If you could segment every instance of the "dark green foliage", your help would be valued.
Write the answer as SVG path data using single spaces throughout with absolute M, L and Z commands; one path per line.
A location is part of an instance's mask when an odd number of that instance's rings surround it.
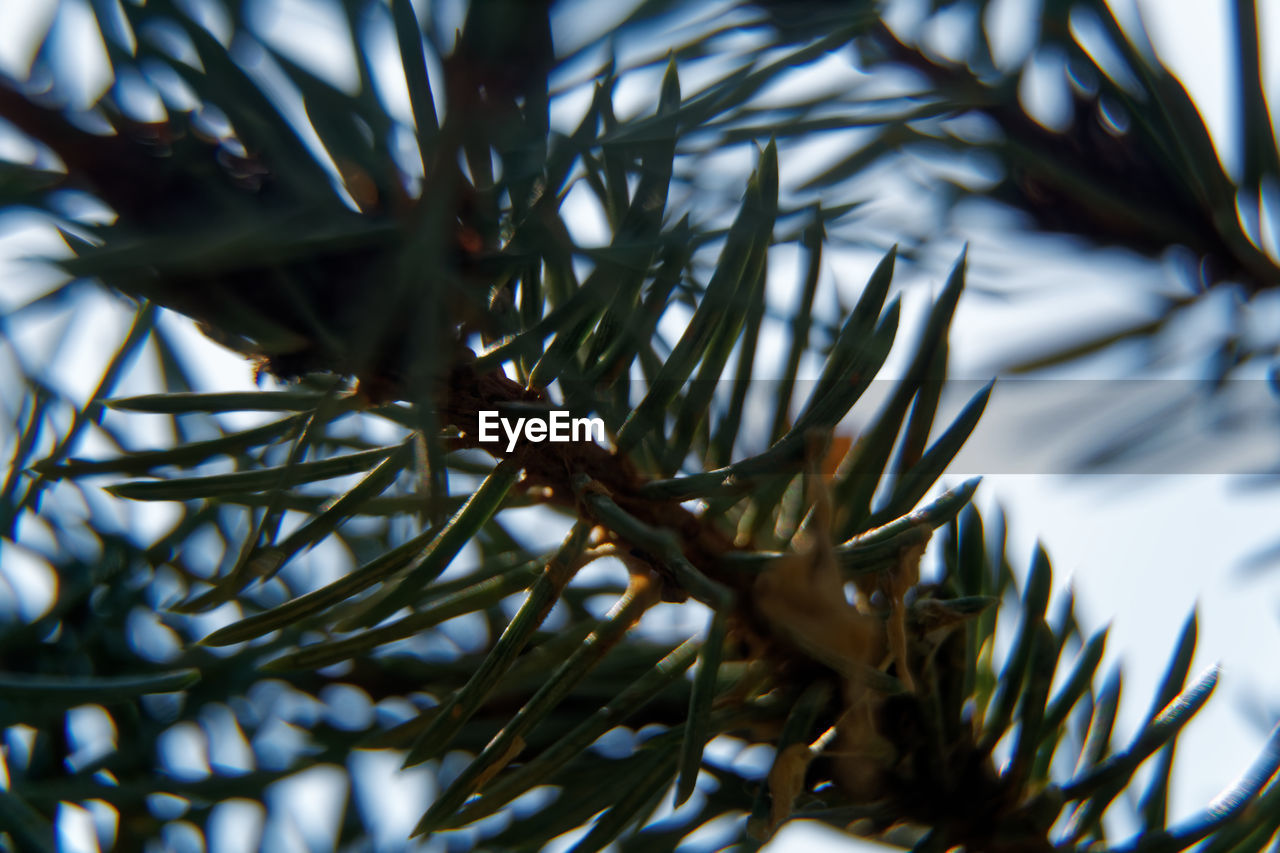
M 1190 621 L 1142 728 L 1127 745 L 1112 745 L 1120 674 L 1097 678 L 1106 632 L 1083 638 L 1069 598 L 1052 608 L 1050 558 L 1039 548 L 1024 573 L 1006 551 L 1003 519 L 985 525 L 971 501 L 979 481 L 935 489 L 978 422 L 992 386 L 943 420 L 949 328 L 968 279 L 961 253 L 907 350 L 906 369 L 860 435 L 847 425 L 899 339 L 898 249 L 885 251 L 847 316 L 830 321 L 816 307 L 829 233 L 862 223 L 857 203 L 831 187 L 913 144 L 942 139 L 932 122 L 969 110 L 988 113 L 1005 132 L 993 148 L 1011 171 L 987 193 L 1031 212 L 1040 225 L 1091 236 L 1120 218 L 1114 237 L 1145 251 L 1182 241 L 1257 292 L 1273 285 L 1271 264 L 1220 212 L 1231 185 L 1178 82 L 1115 30 L 1141 89 L 1130 93 L 1100 72 L 1081 103 L 1118 98 L 1133 129 L 1110 140 L 1042 129 L 1011 104 L 1017 76 L 996 71 L 980 36 L 967 65 L 936 61 L 887 30 L 874 3 L 744 3 L 742 28 L 768 35 L 715 82 L 691 92 L 684 69 L 719 50 L 713 23 L 632 68 L 602 60 L 574 131 L 554 130 L 551 109 L 567 77 L 690 4 L 650 1 L 575 56 L 554 50 L 552 3 L 473 0 L 456 35 L 405 0 L 341 6 L 356 34 L 376 15 L 393 32 L 413 126 L 377 95 L 372 50 L 355 38 L 357 88 L 343 92 L 253 38 L 248 5 L 226 10 L 232 40 L 191 13 L 210 4 L 94 4 L 117 81 L 175 74 L 192 93 L 193 111 L 171 99 L 160 123 L 132 114 L 122 81 L 83 116 L 39 92 L 40 75 L 62 73 L 43 46 L 30 80 L 0 81 L 0 116 L 63 162 L 66 175 L 29 165 L 0 172 L 4 210 L 41 209 L 75 252 L 57 263 L 74 280 L 7 312 L 5 331 L 81 298 L 75 288 L 106 287 L 136 315 L 87 399 L 71 399 L 20 360 L 5 406 L 15 437 L 0 502 L 0 547 L 43 560 L 58 579 L 49 611 L 0 623 L 0 714 L 8 783 L 0 788 L 0 845 L 53 850 L 59 804 L 102 800 L 117 812 L 116 849 L 145 849 L 184 821 L 205 833 L 213 810 L 230 799 L 269 804 L 275 784 L 321 766 L 362 787 L 352 756 L 384 749 L 437 780 L 414 835 L 470 829 L 477 849 L 537 850 L 567 831 L 584 829 L 575 849 L 669 850 L 698 828 L 728 815 L 738 849 L 756 849 L 790 815 L 933 849 L 1042 850 L 1086 844 L 1174 853 L 1207 838 L 1207 849 L 1260 849 L 1276 831 L 1276 738 L 1239 785 L 1192 822 L 1167 825 L 1169 775 L 1177 735 L 1214 689 L 1216 670 L 1186 685 L 1196 632 Z M 931 96 L 864 99 L 858 94 L 771 107 L 762 96 L 788 72 L 854 50 L 867 65 L 907 64 L 925 76 Z M 157 316 L 177 310 L 290 388 L 208 393 Z M 480 411 L 526 418 L 552 409 L 604 420 L 606 441 L 483 443 Z M 853 126 L 874 128 L 870 142 L 812 181 L 823 202 L 784 182 L 789 138 Z M 683 191 L 706 153 L 748 147 L 754 165 L 731 209 Z M 166 739 L 194 730 L 246 744 L 250 765 L 184 775 Z M 1115 844 L 1101 820 L 1150 756 L 1158 764 L 1139 800 L 1142 836 Z M 1242 96 L 1249 128 L 1265 123 L 1250 3 L 1240 3 Z M 801 250 L 803 279 L 785 317 L 775 316 L 769 254 L 794 242 Z M 1064 25 L 1074 8 L 1109 16 L 1105 4 L 1046 2 L 1041 39 L 1086 62 Z M 715 761 L 706 746 L 718 737 L 777 749 L 770 772 Z M 109 225 L 57 215 L 52 187 L 89 191 L 115 213 Z M 582 246 L 566 201 L 578 191 L 595 198 L 608 229 L 604 245 Z M 337 825 L 341 849 L 369 849 L 378 817 L 346 798 Z M 68 722 L 85 708 L 110 720 L 115 741 L 86 758 Z M 173 513 L 154 538 L 119 523 L 116 511 L 159 501 Z M 1246 144 L 1249 185 L 1276 175 L 1273 139 L 1253 132 Z M 140 357 L 159 367 L 160 394 L 113 396 Z M 638 115 L 619 115 L 618 83 L 648 73 L 655 83 Z M 706 621 L 706 631 L 637 625 L 647 613 L 685 610 Z M 1173 194 L 1156 217 L 1128 202 L 1149 181 Z M 1101 143 L 1155 171 L 1133 175 L 1079 147 Z M 782 333 L 783 376 L 772 377 L 755 355 Z M 144 448 L 131 434 L 145 418 L 165 425 L 166 442 Z M 596 747 L 622 725 L 642 734 L 624 754 Z M 516 801 L 545 785 L 558 789 L 550 805 L 523 809 Z M 805 398 L 796 379 L 810 354 L 823 365 Z M 367 698 L 371 713 L 343 715 L 334 696 Z M 1083 158 L 1085 181 L 1053 181 Z M 260 71 L 275 62 L 288 95 Z M 469 645 L 440 626 L 473 628 Z M 288 712 L 317 699 L 325 713 Z M 338 566 L 326 582 L 305 569 Z M 287 105 L 296 95 L 310 128 Z

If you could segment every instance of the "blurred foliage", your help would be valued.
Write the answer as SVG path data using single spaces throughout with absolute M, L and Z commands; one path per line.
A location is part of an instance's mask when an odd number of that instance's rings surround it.
M 1027 211 L 1038 225 L 1153 253 L 1178 244 L 1198 256 L 1204 291 L 1235 285 L 1255 297 L 1275 283 L 1274 266 L 1236 209 L 1238 198 L 1262 199 L 1277 175 L 1249 3 L 1239 3 L 1246 155 L 1238 181 L 1222 170 L 1195 109 L 1174 78 L 1096 2 L 1045 3 L 1037 49 L 1064 52 L 1072 70 L 1074 121 L 1050 130 L 1016 104 L 1022 67 L 998 68 L 976 23 L 968 56 L 942 59 L 886 27 L 875 3 L 638 4 L 575 48 L 553 45 L 553 30 L 582 9 L 506 0 L 417 9 L 405 1 L 315 5 L 351 45 L 351 80 L 334 82 L 263 34 L 272 5 L 102 0 L 91 5 L 113 81 L 103 96 L 75 101 L 66 54 L 82 6 L 63 2 L 26 75 L 0 84 L 0 114 L 35 153 L 0 172 L 4 214 L 53 225 L 70 249 L 51 288 L 7 305 L 3 325 L 12 378 L 3 390 L 10 462 L 0 497 L 4 567 L 43 565 L 57 581 L 49 609 L 27 613 L 18 590 L 0 636 L 0 712 L 5 733 L 0 844 L 45 851 L 87 810 L 104 849 L 217 849 L 232 814 L 268 821 L 262 849 L 284 849 L 290 833 L 341 849 L 406 849 L 386 832 L 392 801 L 411 798 L 414 837 L 453 849 L 538 849 L 575 830 L 574 849 L 672 849 L 701 828 L 702 844 L 755 849 L 794 816 L 925 850 L 1263 849 L 1280 827 L 1280 734 L 1241 781 L 1198 816 L 1169 824 L 1166 807 L 1175 740 L 1215 686 L 1216 671 L 1189 679 L 1196 623 L 1189 620 L 1141 729 L 1125 744 L 1112 737 L 1121 677 L 1098 675 L 1106 632 L 1083 637 L 1068 596 L 1050 610 L 1051 567 L 1043 551 L 1015 575 L 999 521 L 985 525 L 970 501 L 978 482 L 934 488 L 983 413 L 988 385 L 949 422 L 938 419 L 952 318 L 966 281 L 967 258 L 957 260 L 916 335 L 899 337 L 892 249 L 836 323 L 815 308 L 829 235 L 871 220 L 842 182 L 920 146 L 983 150 L 1000 162 L 1003 176 L 976 191 Z M 133 318 L 87 396 L 59 386 L 21 338 L 98 301 L 104 285 Z M 210 392 L 166 319 L 177 311 L 287 385 L 233 393 Z M 608 440 L 481 442 L 480 411 L 530 418 L 553 409 L 603 420 Z M 870 84 L 835 97 L 777 96 L 785 76 L 854 57 L 874 80 L 908 68 L 920 87 L 887 96 Z M 792 141 L 851 127 L 870 131 L 856 151 L 799 188 L 779 180 Z M 337 813 L 306 818 L 289 811 L 286 786 L 319 773 L 341 778 Z M 851 436 L 848 418 L 896 344 L 905 366 L 865 429 Z M 717 153 L 749 152 L 752 172 L 726 199 L 701 190 Z M 1091 14 L 1115 43 L 1124 69 L 1102 68 L 1076 44 L 1071 23 Z M 769 257 L 785 251 L 801 259 L 795 308 L 779 310 Z M 590 241 L 569 208 L 579 196 L 595 203 L 606 239 Z M 1114 840 L 1103 817 L 1124 812 L 1137 794 L 1136 836 Z M 139 364 L 155 370 L 154 394 L 118 393 Z M 780 378 L 758 363 L 771 337 L 787 355 Z M 974 114 L 993 132 L 966 137 L 954 120 Z M 368 768 L 379 755 L 413 770 L 381 777 Z M 985 3 L 934 10 L 984 20 Z M 796 380 L 809 359 L 822 366 L 807 389 Z M 636 51 L 660 36 L 660 57 Z

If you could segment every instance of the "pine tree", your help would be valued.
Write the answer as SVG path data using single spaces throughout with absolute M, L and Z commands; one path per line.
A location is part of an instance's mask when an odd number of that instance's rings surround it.
M 994 62 L 976 2 L 966 56 L 944 58 L 888 27 L 874 2 L 763 2 L 726 7 L 649 0 L 585 47 L 555 45 L 550 0 L 472 0 L 455 33 L 443 13 L 401 1 L 335 4 L 355 52 L 355 82 L 344 87 L 261 38 L 261 4 L 93 2 L 114 84 L 85 111 L 68 104 L 58 45 L 72 15 L 65 4 L 28 77 L 0 83 L 0 115 L 39 152 L 0 171 L 5 211 L 39 211 L 67 241 L 66 282 L 5 313 L 13 331 L 107 289 L 135 318 L 87 399 L 72 397 L 19 354 L 5 401 L 11 463 L 0 496 L 0 549 L 46 562 L 58 580 L 50 609 L 0 624 L 0 724 L 5 728 L 0 847 L 52 851 L 69 802 L 116 814 L 114 850 L 140 850 L 205 837 L 218 804 L 237 798 L 273 807 L 270 787 L 316 767 L 339 771 L 352 792 L 337 819 L 340 850 L 374 849 L 379 829 L 355 755 L 387 752 L 436 779 L 412 835 L 483 849 L 533 850 L 581 828 L 574 850 L 662 850 L 727 815 L 734 849 L 760 848 L 785 821 L 804 817 L 919 850 L 1263 850 L 1280 828 L 1280 734 L 1236 787 L 1195 817 L 1170 824 L 1165 811 L 1176 736 L 1214 690 L 1217 671 L 1191 676 L 1196 622 L 1188 621 L 1140 731 L 1125 744 L 1112 737 L 1122 680 L 1099 672 L 1107 632 L 1084 636 L 1068 597 L 1050 606 L 1051 563 L 1042 549 L 1026 568 L 1010 564 L 1002 518 L 983 520 L 971 502 L 978 480 L 936 488 L 985 409 L 989 384 L 950 423 L 938 421 L 952 319 L 966 283 L 967 256 L 956 258 L 882 407 L 855 435 L 848 417 L 882 370 L 899 334 L 898 249 L 885 253 L 851 306 L 831 322 L 819 305 L 829 236 L 869 222 L 847 182 L 924 146 L 987 151 L 1005 168 L 1000 181 L 963 188 L 1026 211 L 1037 226 L 1152 253 L 1180 244 L 1200 258 L 1204 289 L 1237 286 L 1250 298 L 1276 285 L 1276 266 L 1234 210 L 1280 176 L 1261 80 L 1255 9 L 1236 3 L 1245 165 L 1231 178 L 1183 88 L 1099 0 L 1044 0 L 1036 46 L 1060 51 L 1072 68 L 1074 122 L 1056 131 L 1034 121 L 1015 97 L 1023 71 Z M 163 312 L 177 312 L 255 362 L 265 388 L 234 393 L 205 392 Z M 908 67 L 923 90 L 778 100 L 769 90 L 790 72 L 856 58 L 871 76 Z M 872 131 L 848 156 L 801 188 L 779 180 L 793 142 L 852 126 Z M 550 419 L 552 410 L 605 425 L 563 442 L 485 437 L 488 418 Z M 174 733 L 251 748 L 246 763 L 184 775 L 174 767 Z M 707 159 L 750 147 L 754 166 L 728 199 L 704 190 Z M 1128 73 L 1099 65 L 1071 33 L 1073 15 L 1099 20 Z M 121 503 L 164 502 L 174 520 L 154 538 L 119 523 Z M 596 200 L 608 239 L 591 247 L 565 206 L 576 191 Z M 1072 359 L 1127 337 L 1155 335 L 1198 296 L 1172 302 L 1164 319 L 1050 355 Z M 705 751 L 715 737 L 769 750 L 764 767 L 715 759 Z M 120 397 L 115 389 L 140 358 L 158 366 L 159 392 Z M 769 256 L 799 257 L 799 284 L 782 312 Z M 1102 818 L 1138 795 L 1139 835 L 1113 839 Z M 105 749 L 88 748 L 70 721 L 89 712 L 112 731 Z M 323 582 L 303 555 L 321 545 L 348 563 Z M 385 53 L 392 50 L 408 95 L 407 114 L 387 92 Z M 552 110 L 588 88 L 574 127 L 564 130 Z M 949 120 L 976 114 L 999 132 L 966 137 Z M 1237 339 L 1224 345 L 1223 376 L 1253 356 Z M 759 355 L 781 331 L 785 359 L 772 373 Z M 674 610 L 697 630 L 663 628 L 644 616 Z M 446 639 L 461 619 L 480 639 L 467 649 Z M 626 750 L 597 748 L 621 727 L 635 734 Z M 137 438 L 159 419 L 170 437 L 158 446 Z M 558 546 L 535 545 L 534 529 L 566 531 Z M 342 696 L 371 704 L 369 713 L 343 712 Z M 636 48 L 662 33 L 661 58 Z M 115 450 L 82 459 L 85 439 Z M 817 379 L 803 383 L 802 362 L 817 357 Z M 622 92 L 648 82 L 639 109 Z

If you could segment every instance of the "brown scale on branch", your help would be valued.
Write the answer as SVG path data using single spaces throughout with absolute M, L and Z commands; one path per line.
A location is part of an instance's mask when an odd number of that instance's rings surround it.
M 849 603 L 832 538 L 830 496 L 815 463 L 821 454 L 811 445 L 805 481 L 811 514 L 792 552 L 775 560 L 755 581 L 752 602 L 780 646 L 771 654 L 787 656 L 798 653 L 837 674 L 840 680 L 840 703 L 836 725 L 811 745 L 797 744 L 779 753 L 769 779 L 774 798 L 769 825 L 762 833 L 766 838 L 790 812 L 792 800 L 803 790 L 803 779 L 810 762 L 825 752 L 832 759 L 834 776 L 847 795 L 857 802 L 876 798 L 884 789 L 883 770 L 893 756 L 892 748 L 879 736 L 877 719 L 887 694 L 875 680 L 891 649 L 883 618 Z M 897 660 L 899 672 L 905 671 L 905 657 Z

